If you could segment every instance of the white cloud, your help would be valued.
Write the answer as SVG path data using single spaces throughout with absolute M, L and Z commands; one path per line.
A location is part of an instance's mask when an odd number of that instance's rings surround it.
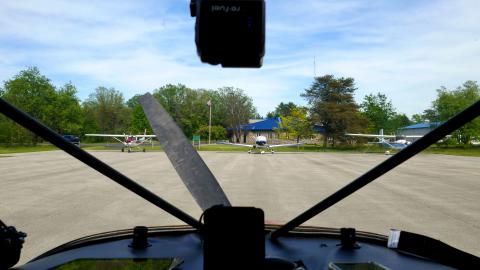
M 256 70 L 223 69 L 200 64 L 195 49 L 193 33 L 194 19 L 189 17 L 187 0 L 181 1 L 176 0 L 121 2 L 116 1 L 86 2 L 57 0 L 46 5 L 44 1 L 0 1 L 0 79 L 5 80 L 26 66 L 35 65 L 57 84 L 70 80 L 78 86 L 83 99 L 97 86 L 103 85 L 124 91 L 126 97 L 152 90 L 167 83 L 182 83 L 194 88 L 216 88 L 224 86 L 233 86 L 244 89 L 253 99 L 262 114 L 273 109 L 281 101 L 305 102 L 298 95 L 311 84 L 313 75 L 313 57 L 316 56 L 316 75 L 330 74 L 355 78 L 358 88 L 357 101 L 368 93 L 382 91 L 390 97 L 399 111 L 409 114 L 417 113 L 427 108 L 435 97 L 435 90 L 442 85 L 453 88 L 468 80 L 479 80 L 480 54 L 480 29 L 476 12 L 480 5 L 478 1 L 318 1 L 314 0 L 290 1 L 267 1 L 267 50 L 263 69 Z
M 309 44 L 298 44 L 304 46 L 303 55 L 296 55 L 292 58 L 295 64 L 283 70 L 284 74 L 295 74 L 306 77 L 311 76 L 313 55 L 316 55 L 317 74 L 334 74 L 338 76 L 347 76 L 355 78 L 358 86 L 357 101 L 367 93 L 379 91 L 386 92 L 400 111 L 410 114 L 420 112 L 427 107 L 435 97 L 435 89 L 445 84 L 452 88 L 463 83 L 467 79 L 479 80 L 478 72 L 480 56 L 480 42 L 476 41 L 480 32 L 480 27 L 475 21 L 477 17 L 475 11 L 479 4 L 474 1 L 438 2 L 400 9 L 393 12 L 380 12 L 374 9 L 358 16 L 354 25 L 347 20 L 341 20 L 345 13 L 337 15 L 334 21 L 348 22 L 335 29 L 335 38 L 329 38 L 329 34 L 321 35 L 326 29 L 322 27 L 310 27 L 297 31 L 297 36 L 306 35 L 305 39 Z M 308 34 L 318 28 L 320 35 L 316 38 L 309 38 Z M 296 15 L 302 19 L 309 16 Z M 316 25 L 315 21 L 306 24 Z M 292 18 L 285 18 L 286 22 Z

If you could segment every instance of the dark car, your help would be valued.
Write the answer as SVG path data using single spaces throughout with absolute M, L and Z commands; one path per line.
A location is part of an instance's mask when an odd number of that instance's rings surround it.
M 76 136 L 72 135 L 63 135 L 63 138 L 75 145 L 80 145 L 80 138 Z

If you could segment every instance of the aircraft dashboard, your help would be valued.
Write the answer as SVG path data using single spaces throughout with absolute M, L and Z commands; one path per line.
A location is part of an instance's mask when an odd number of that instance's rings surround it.
M 270 240 L 268 236 L 269 229 L 266 230 L 265 244 L 267 261 L 275 262 L 263 269 L 331 269 L 335 270 L 348 269 L 455 269 L 424 258 L 403 253 L 396 250 L 387 248 L 387 237 L 368 233 L 358 233 L 357 241 L 354 248 L 345 248 L 341 243 L 337 230 L 332 229 L 306 228 L 300 228 L 274 241 Z M 23 269 L 79 269 L 64 267 L 83 261 L 91 262 L 97 260 L 103 263 L 110 261 L 138 264 L 149 262 L 157 267 L 144 269 L 203 269 L 203 248 L 202 238 L 198 232 L 188 227 L 166 228 L 150 228 L 148 235 L 148 244 L 141 248 L 132 248 L 132 230 L 128 230 L 96 235 L 73 241 L 47 253 L 18 268 Z M 231 269 L 227 264 L 224 269 Z M 131 269 L 129 268 L 115 268 L 119 269 Z M 162 264 L 166 267 L 158 266 Z

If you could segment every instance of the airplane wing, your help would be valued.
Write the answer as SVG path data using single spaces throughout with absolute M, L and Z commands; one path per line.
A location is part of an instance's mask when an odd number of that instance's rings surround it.
M 150 138 L 154 138 L 157 136 L 155 135 L 146 135 L 140 134 L 142 135 L 133 135 L 131 136 L 138 137 Z
M 85 136 L 102 137 L 139 137 L 150 138 L 154 138 L 157 136 L 155 135 L 146 135 L 142 134 L 138 135 L 120 134 L 85 134 Z
M 396 136 L 394 135 L 388 135 L 372 134 L 360 134 L 346 133 L 345 135 L 347 136 L 362 137 L 380 138 L 396 138 Z
M 108 137 L 112 138 L 121 143 L 125 144 L 125 142 L 123 140 L 129 135 L 121 134 L 85 134 L 85 136 L 100 137 Z
M 299 146 L 304 144 L 302 143 L 296 143 L 292 144 L 283 144 L 273 145 L 269 145 L 270 148 L 280 147 L 284 147 Z
M 248 147 L 252 148 L 254 146 L 251 144 L 241 144 L 237 143 L 223 142 L 217 142 L 217 144 L 222 144 L 236 146 L 244 147 Z
M 121 134 L 85 134 L 85 136 L 102 137 L 124 137 L 129 135 Z

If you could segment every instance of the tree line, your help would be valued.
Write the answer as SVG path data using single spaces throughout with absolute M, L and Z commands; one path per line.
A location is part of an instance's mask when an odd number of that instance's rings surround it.
M 443 87 L 437 90 L 437 97 L 432 103 L 431 107 L 427 109 L 421 114 L 414 114 L 410 120 L 405 114 L 397 112 L 385 94 L 379 93 L 366 95 L 361 103 L 357 104 L 354 100 L 354 94 L 357 89 L 353 78 L 335 78 L 332 74 L 319 77 L 315 77 L 313 83 L 300 95 L 307 100 L 307 106 L 299 106 L 291 102 L 279 104 L 274 111 L 267 114 L 268 117 L 278 117 L 282 118 L 281 130 L 285 130 L 290 134 L 294 135 L 298 142 L 301 138 L 309 138 L 313 133 L 312 127 L 319 126 L 323 129 L 323 145 L 349 144 L 354 142 L 351 137 L 345 136 L 345 133 L 372 133 L 377 134 L 381 128 L 387 134 L 396 134 L 399 128 L 416 123 L 431 122 L 444 122 L 467 107 L 480 99 L 480 90 L 478 84 L 474 81 L 468 81 L 454 90 L 449 90 Z M 468 144 L 473 139 L 480 140 L 480 118 L 477 118 L 452 134 L 452 138 L 446 142 L 454 144 Z
M 123 134 L 143 134 L 145 130 L 151 134 L 151 128 L 138 101 L 139 94 L 126 101 L 121 92 L 115 89 L 102 86 L 97 87 L 82 103 L 77 96 L 77 88 L 70 82 L 60 87 L 54 86 L 48 78 L 40 73 L 39 69 L 34 66 L 21 71 L 11 79 L 4 82 L 3 86 L 0 90 L 0 96 L 15 105 L 61 134 L 73 134 L 80 135 L 90 133 Z M 227 128 L 233 132 L 239 132 L 240 126 L 248 122 L 248 119 L 258 116 L 252 100 L 242 89 L 231 87 L 223 87 L 215 90 L 203 89 L 192 89 L 181 84 L 175 85 L 169 84 L 153 90 L 152 94 L 164 107 L 179 125 L 188 137 L 194 134 L 199 134 L 206 139 L 208 135 L 208 127 L 209 111 L 208 100 L 212 106 L 212 140 L 226 139 L 227 134 Z M 42 140 L 38 137 L 0 114 L 0 143 L 7 144 L 36 144 Z M 92 138 L 89 140 L 102 140 Z
M 311 137 L 315 132 L 314 127 L 321 127 L 324 146 L 353 143 L 344 133 L 377 133 L 382 128 L 386 134 L 394 134 L 401 127 L 420 122 L 444 122 L 480 98 L 480 89 L 476 82 L 468 81 L 454 90 L 450 90 L 443 87 L 437 90 L 437 97 L 423 113 L 413 115 L 411 119 L 404 114 L 397 112 L 386 95 L 380 92 L 366 95 L 360 104 L 355 103 L 354 96 L 356 89 L 354 78 L 335 78 L 332 74 L 313 78 L 313 83 L 300 94 L 307 102 L 307 106 L 300 106 L 291 102 L 279 104 L 267 117 L 280 117 L 281 123 L 278 132 L 286 133 L 289 138 L 298 140 Z M 57 87 L 35 67 L 29 67 L 5 82 L 0 89 L 0 97 L 12 103 L 49 126 L 61 134 L 73 134 L 80 135 L 88 133 L 142 134 L 145 130 L 152 134 L 151 128 L 138 101 L 139 94 L 126 101 L 121 92 L 113 88 L 98 86 L 83 103 L 78 97 L 75 85 L 69 82 Z M 243 138 L 241 126 L 248 123 L 250 118 L 260 118 L 251 98 L 243 90 L 232 87 L 223 87 L 215 90 L 207 89 L 193 89 L 181 84 L 167 84 L 152 91 L 153 96 L 158 100 L 180 126 L 187 137 L 197 134 L 204 138 L 208 137 L 209 100 L 212 105 L 212 140 L 218 140 L 227 138 L 227 131 L 236 138 Z M 0 143 L 37 144 L 41 139 L 0 114 Z M 453 134 L 450 142 L 455 143 L 467 144 L 473 139 L 480 139 L 480 119 L 476 119 Z

